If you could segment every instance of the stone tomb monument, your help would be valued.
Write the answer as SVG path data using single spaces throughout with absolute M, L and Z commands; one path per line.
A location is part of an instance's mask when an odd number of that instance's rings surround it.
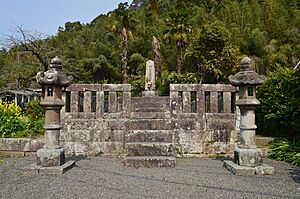
M 150 97 L 155 96 L 155 69 L 154 62 L 151 60 L 150 60 L 146 62 L 146 67 L 145 84 L 145 91 L 143 92 L 143 96 Z
M 62 87 L 66 87 L 70 85 L 73 79 L 73 76 L 68 76 L 63 72 L 62 67 L 62 61 L 57 57 L 51 60 L 50 66 L 50 70 L 43 72 L 39 72 L 36 77 L 39 84 L 41 84 L 43 89 L 43 95 L 41 105 L 45 110 L 45 139 L 44 148 L 37 150 L 37 163 L 28 166 L 24 169 L 37 172 L 43 174 L 61 174 L 68 169 L 74 166 L 76 162 L 72 161 L 65 162 L 65 156 L 64 149 L 60 146 L 59 141 L 61 125 L 60 122 L 60 109 L 64 106 L 64 102 L 62 99 Z
M 234 162 L 230 161 L 225 161 L 224 164 L 225 167 L 232 172 L 237 175 L 268 175 L 274 173 L 274 168 L 270 166 L 263 163 L 263 157 L 261 149 L 258 149 L 255 142 L 255 131 L 257 127 L 255 124 L 255 109 L 259 106 L 260 102 L 256 98 L 256 90 L 255 86 L 263 83 L 264 78 L 251 69 L 251 61 L 249 57 L 245 57 L 241 62 L 240 68 L 240 72 L 233 76 L 229 76 L 229 80 L 231 84 L 235 86 L 239 86 L 239 100 L 237 100 L 236 104 L 240 109 L 241 114 L 240 123 L 240 134 L 241 142 L 239 146 L 235 149 L 234 154 Z

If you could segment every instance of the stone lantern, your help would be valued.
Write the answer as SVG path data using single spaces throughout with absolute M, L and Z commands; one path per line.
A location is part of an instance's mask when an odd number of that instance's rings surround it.
M 66 87 L 70 85 L 74 77 L 66 75 L 63 71 L 62 66 L 62 62 L 57 56 L 51 60 L 50 65 L 50 69 L 45 72 L 39 72 L 36 76 L 38 82 L 42 87 L 42 96 L 41 105 L 45 110 L 45 140 L 44 147 L 37 151 L 37 165 L 32 165 L 31 169 L 38 170 L 38 173 L 47 173 L 56 174 L 63 173 L 67 169 L 74 166 L 75 161 L 70 161 L 65 164 L 65 156 L 64 149 L 60 146 L 59 141 L 61 125 L 60 122 L 60 109 L 64 106 L 64 102 L 62 99 L 62 87 Z
M 262 150 L 257 148 L 255 141 L 256 128 L 255 121 L 255 109 L 259 106 L 260 102 L 256 98 L 256 85 L 262 84 L 264 80 L 264 76 L 257 74 L 251 67 L 251 59 L 248 57 L 244 57 L 241 62 L 240 68 L 240 72 L 233 76 L 229 76 L 229 80 L 232 85 L 239 87 L 239 98 L 236 103 L 239 108 L 241 113 L 240 120 L 240 145 L 235 149 L 234 154 L 234 163 L 230 161 L 225 161 L 224 165 L 235 174 L 240 175 L 268 174 L 272 174 L 274 172 L 274 168 L 267 165 L 263 163 L 263 159 Z

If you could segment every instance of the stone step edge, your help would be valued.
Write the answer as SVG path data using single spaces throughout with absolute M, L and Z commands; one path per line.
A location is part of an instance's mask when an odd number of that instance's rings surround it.
M 124 159 L 139 160 L 150 160 L 154 159 L 169 160 L 176 160 L 176 157 L 174 156 L 128 156 L 124 157 Z
M 139 131 L 148 132 L 152 132 L 156 133 L 160 132 L 164 133 L 171 132 L 174 130 L 129 130 L 132 132 L 141 132 Z
M 146 115 L 150 115 L 150 116 L 155 114 L 160 115 L 166 114 L 169 115 L 171 114 L 170 111 L 166 111 L 152 112 L 145 112 L 134 111 L 130 112 L 131 115 L 138 114 L 142 115 L 142 114 Z M 146 117 L 145 119 L 147 119 Z
M 169 142 L 126 142 L 125 145 L 171 145 L 175 143 Z
M 125 157 L 123 160 L 123 164 L 126 166 L 130 166 L 138 168 L 139 167 L 154 168 L 159 167 L 174 168 L 176 165 L 176 158 L 172 156 L 128 156 L 130 157 Z

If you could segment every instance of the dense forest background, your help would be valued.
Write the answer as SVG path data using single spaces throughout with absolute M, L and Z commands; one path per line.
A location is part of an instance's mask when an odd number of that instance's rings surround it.
M 114 10 L 108 13 L 97 16 L 92 22 L 85 24 L 78 22 L 66 22 L 64 27 L 59 27 L 57 35 L 48 37 L 43 37 L 38 34 L 24 30 L 19 26 L 15 33 L 2 42 L 9 47 L 0 49 L 0 89 L 20 89 L 30 87 L 36 87 L 35 75 L 38 71 L 46 69 L 50 59 L 57 55 L 63 60 L 65 71 L 75 77 L 77 83 L 118 83 L 127 82 L 131 83 L 137 92 L 143 89 L 144 85 L 145 62 L 150 59 L 155 61 L 158 78 L 158 88 L 169 82 L 186 83 L 227 83 L 227 77 L 237 72 L 242 56 L 246 55 L 252 58 L 255 70 L 261 74 L 267 75 L 269 71 L 282 67 L 294 68 L 300 57 L 300 1 L 296 0 L 133 0 L 133 4 L 122 3 Z M 166 92 L 163 87 L 162 92 Z

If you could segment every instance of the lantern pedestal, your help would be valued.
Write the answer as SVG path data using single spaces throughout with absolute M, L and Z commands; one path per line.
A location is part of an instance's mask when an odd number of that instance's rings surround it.
M 254 167 L 262 164 L 263 163 L 262 150 L 260 149 L 248 149 L 236 148 L 234 152 L 234 162 L 239 165 L 242 166 Z
M 37 152 L 37 165 L 45 167 L 50 167 L 59 166 L 65 163 L 65 154 L 63 149 L 61 148 L 59 149 L 39 149 Z
M 263 159 L 262 150 L 257 148 L 255 141 L 256 128 L 255 121 L 255 109 L 259 106 L 260 102 L 256 99 L 255 86 L 263 83 L 263 77 L 257 74 L 255 71 L 251 70 L 251 62 L 250 58 L 246 57 L 241 61 L 240 72 L 233 76 L 229 76 L 229 81 L 235 86 L 239 86 L 239 100 L 235 103 L 240 109 L 241 114 L 240 119 L 240 144 L 234 151 L 234 161 L 224 161 L 224 166 L 230 171 L 236 175 L 269 175 L 274 173 L 274 168 L 270 166 L 263 163 Z
M 70 85 L 72 81 L 72 77 L 65 74 L 62 69 L 62 64 L 61 60 L 57 57 L 51 60 L 49 71 L 43 72 L 39 72 L 36 77 L 38 81 L 41 85 L 43 89 L 43 98 L 41 102 L 41 106 L 45 109 L 45 143 L 43 148 L 37 151 L 37 163 L 30 165 L 24 169 L 28 171 L 43 174 L 61 174 L 75 165 L 75 161 L 71 161 L 65 162 L 65 154 L 63 148 L 59 144 L 60 130 L 62 127 L 60 123 L 60 111 L 64 104 L 62 97 L 62 88 Z

